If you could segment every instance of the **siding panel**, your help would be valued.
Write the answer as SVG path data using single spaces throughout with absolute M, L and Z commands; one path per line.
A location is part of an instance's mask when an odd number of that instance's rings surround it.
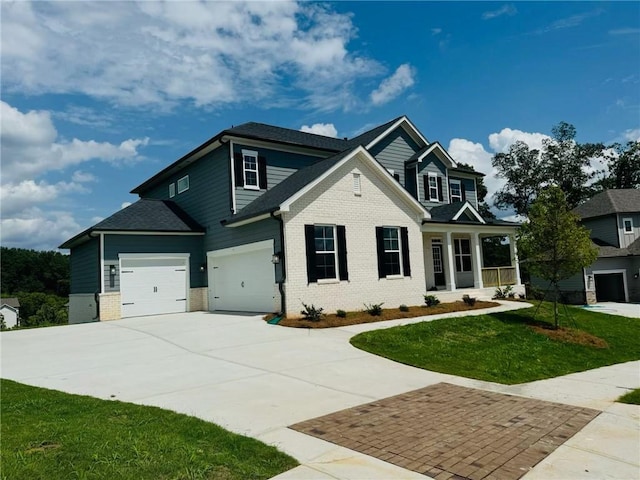
M 74 294 L 89 293 L 93 294 L 99 290 L 99 242 L 98 238 L 94 238 L 78 246 L 71 248 L 70 262 L 71 276 L 70 294 Z
M 618 214 L 618 226 L 621 243 L 621 248 L 625 248 L 632 244 L 636 239 L 640 238 L 640 214 Z M 632 233 L 624 233 L 623 219 L 630 218 L 632 221 Z
M 446 166 L 433 154 L 429 154 L 418 166 L 419 170 L 418 181 L 418 197 L 423 206 L 430 208 L 449 203 L 449 194 L 446 179 Z M 428 173 L 434 173 L 442 178 L 443 186 L 443 198 L 441 202 L 426 201 L 425 196 L 424 175 L 428 175 Z
M 590 237 L 593 238 L 597 238 L 606 242 L 614 246 L 619 247 L 618 229 L 617 228 L 615 215 L 601 218 L 588 219 L 584 220 L 583 224 L 587 229 L 591 230 Z
M 370 153 L 386 168 L 393 171 L 400 176 L 400 183 L 405 187 L 405 163 L 413 154 L 419 150 L 419 146 L 415 142 L 403 129 L 399 127 L 371 148 Z

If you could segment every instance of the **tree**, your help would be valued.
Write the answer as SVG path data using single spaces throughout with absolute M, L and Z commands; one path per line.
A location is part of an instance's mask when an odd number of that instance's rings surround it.
M 496 193 L 495 204 L 500 209 L 514 208 L 517 214 L 526 216 L 532 203 L 536 198 L 542 188 L 551 185 L 559 186 L 565 194 L 569 207 L 574 208 L 588 198 L 594 193 L 593 182 L 596 172 L 591 169 L 591 160 L 595 157 L 603 155 L 605 145 L 598 143 L 579 143 L 575 140 L 576 130 L 574 126 L 565 122 L 561 122 L 552 128 L 552 136 L 543 140 L 542 150 L 530 149 L 528 145 L 520 141 L 513 144 L 507 153 L 497 153 L 492 160 L 492 164 L 498 171 L 498 176 L 507 180 L 505 186 Z
M 1 254 L 2 260 L 1 265 L 2 293 L 10 295 L 19 292 L 42 292 L 55 294 L 66 297 L 69 293 L 70 266 L 69 256 L 53 251 L 38 251 L 25 249 L 1 247 Z
M 558 311 L 557 306 L 559 295 L 559 282 L 574 275 L 595 261 L 598 251 L 591 241 L 588 230 L 579 224 L 579 217 L 571 211 L 565 194 L 560 187 L 550 186 L 542 191 L 531 207 L 529 213 L 529 220 L 521 226 L 518 236 L 518 248 L 521 259 L 527 266 L 530 272 L 550 282 L 550 286 L 554 293 L 554 316 L 555 328 L 558 328 Z
M 546 181 L 545 174 L 539 151 L 535 149 L 531 150 L 527 144 L 520 140 L 511 145 L 507 153 L 497 153 L 492 160 L 492 166 L 498 170 L 498 177 L 506 179 L 506 185 L 496 193 L 494 203 L 497 208 L 504 209 L 513 207 L 518 215 L 526 215 L 541 186 Z
M 618 144 L 614 144 L 609 147 L 605 156 L 607 160 L 609 168 L 609 175 L 599 182 L 599 186 L 602 190 L 607 189 L 640 189 L 640 141 L 629 141 L 624 145 Z

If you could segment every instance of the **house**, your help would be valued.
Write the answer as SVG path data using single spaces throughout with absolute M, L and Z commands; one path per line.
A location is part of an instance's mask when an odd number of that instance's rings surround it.
M 560 289 L 566 300 L 572 303 L 592 303 L 605 301 L 624 302 L 640 302 L 640 189 L 614 189 L 603 191 L 573 210 L 580 216 L 581 224 L 590 230 L 590 236 L 599 251 L 596 261 L 579 274 L 560 282 Z
M 461 168 L 438 142 L 429 142 L 405 115 L 350 139 L 338 139 L 252 122 L 222 131 L 132 190 L 141 199 L 70 239 L 60 246 L 71 250 L 70 322 L 106 320 L 142 315 L 201 310 L 299 313 L 302 302 L 322 307 L 327 311 L 361 309 L 364 303 L 420 305 L 424 293 L 430 289 L 444 300 L 458 300 L 465 294 L 490 297 L 497 285 L 513 284 L 522 292 L 515 245 L 512 241 L 510 264 L 485 269 L 482 252 L 484 237 L 514 237 L 518 224 L 483 218 L 478 211 L 476 180 L 483 174 Z
M 11 297 L 9 298 L 4 298 L 0 299 L 0 316 L 4 322 L 5 328 L 11 328 L 15 327 L 19 325 L 19 315 L 20 303 L 18 298 Z

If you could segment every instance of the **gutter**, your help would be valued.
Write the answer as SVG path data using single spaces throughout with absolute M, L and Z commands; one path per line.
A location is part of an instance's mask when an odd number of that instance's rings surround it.
M 285 262 L 286 260 L 285 251 L 284 244 L 285 246 L 284 231 L 284 224 L 283 220 L 281 216 L 276 216 L 273 211 L 270 213 L 271 219 L 272 218 L 279 222 L 280 228 L 281 247 L 280 258 L 280 263 L 282 271 L 280 280 L 277 282 L 279 291 L 281 298 L 280 318 L 286 314 L 286 305 L 284 287 L 284 283 L 286 279 L 286 266 Z

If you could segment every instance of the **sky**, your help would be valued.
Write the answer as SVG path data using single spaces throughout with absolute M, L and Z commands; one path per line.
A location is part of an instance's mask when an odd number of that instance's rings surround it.
M 251 120 L 330 136 L 349 137 L 405 114 L 429 141 L 439 141 L 457 161 L 469 163 L 485 174 L 490 196 L 504 184 L 491 167 L 491 158 L 519 139 L 537 148 L 555 125 L 564 120 L 576 126 L 578 142 L 623 142 L 640 139 L 640 2 L 353 2 L 319 3 L 284 1 L 222 2 L 0 1 L 1 242 L 3 246 L 49 250 L 136 200 L 130 190 L 222 130 Z M 502 219 L 513 212 L 496 211 Z

